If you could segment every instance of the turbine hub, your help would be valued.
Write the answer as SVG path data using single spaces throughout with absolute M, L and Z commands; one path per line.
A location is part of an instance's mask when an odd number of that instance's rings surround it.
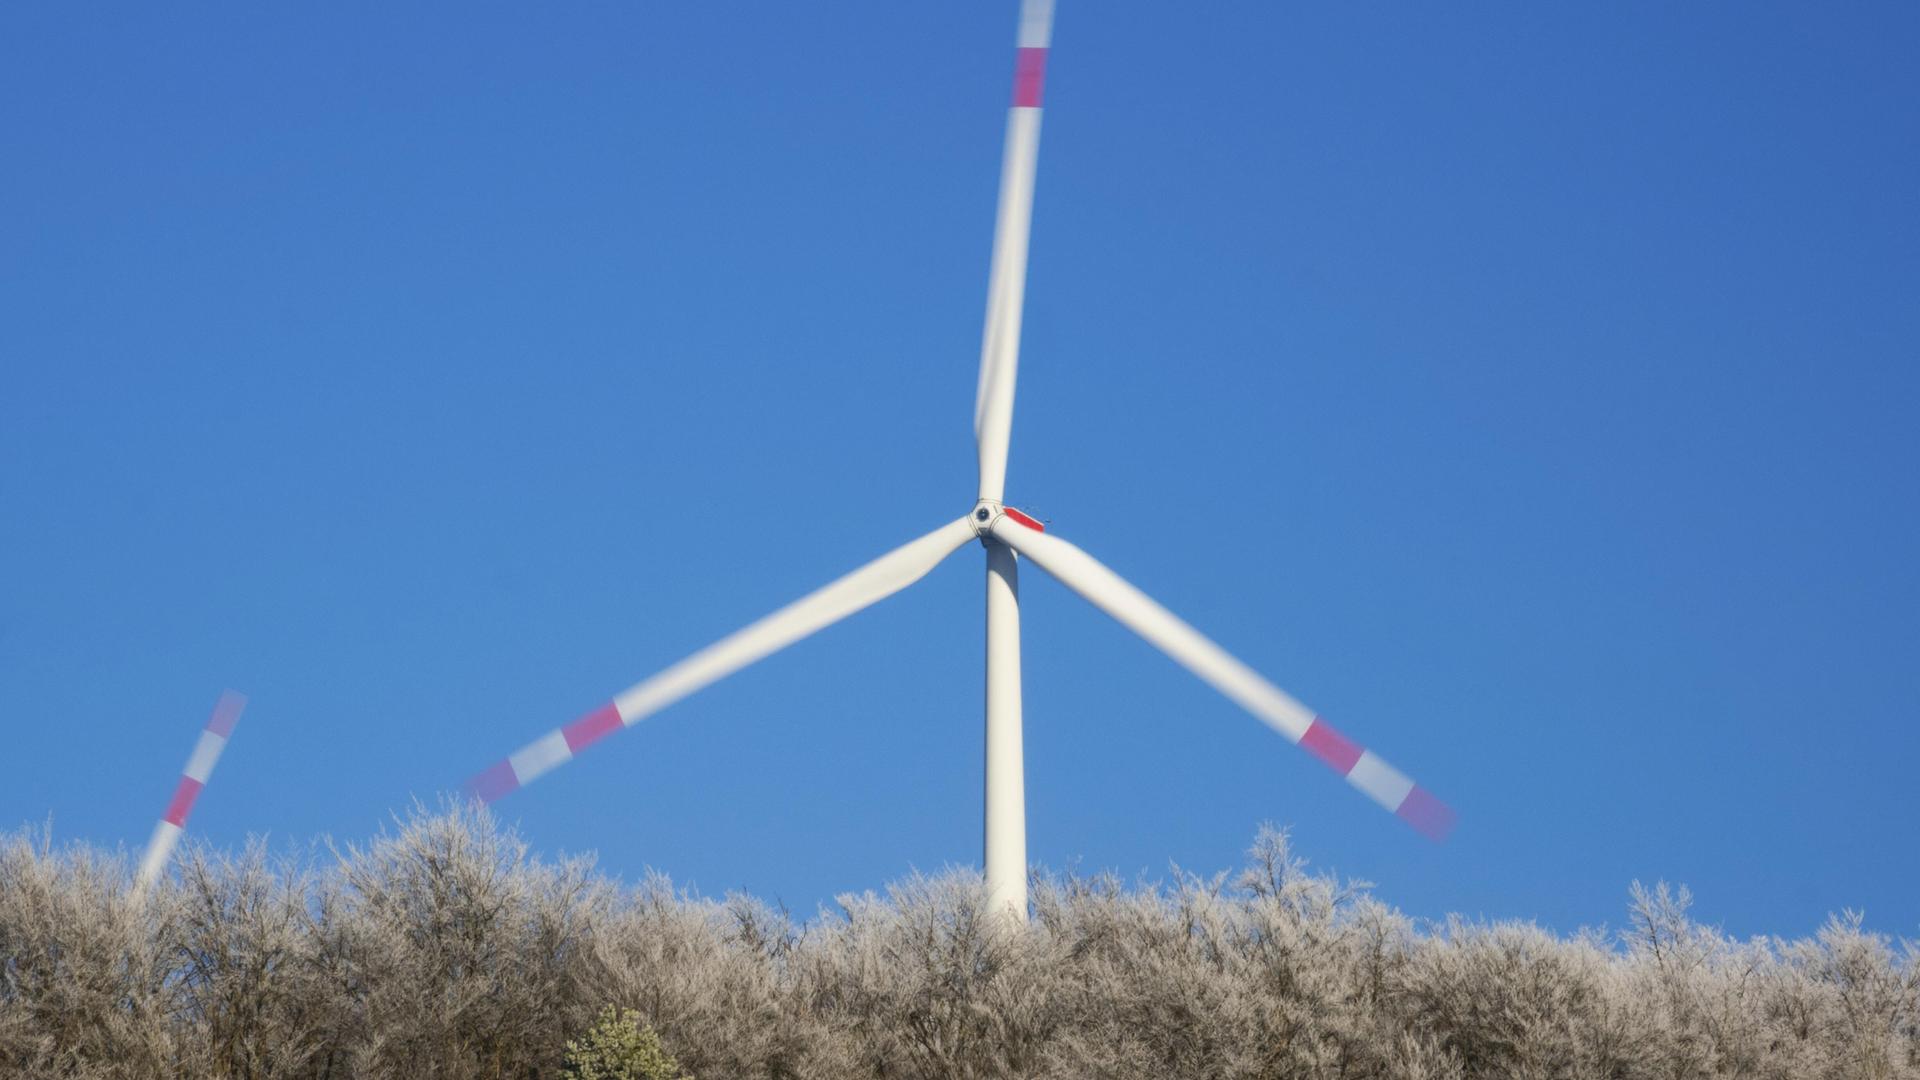
M 1004 505 L 996 500 L 980 499 L 969 517 L 977 536 L 985 540 L 988 536 L 993 524 L 1004 512 Z

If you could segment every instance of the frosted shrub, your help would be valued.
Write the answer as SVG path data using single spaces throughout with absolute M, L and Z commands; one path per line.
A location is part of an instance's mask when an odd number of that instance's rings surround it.
M 348 1074 L 356 1077 L 459 1078 L 553 1069 L 567 1033 L 585 1027 L 591 1013 L 581 1004 L 579 955 L 605 905 L 605 890 L 582 861 L 549 866 L 532 859 L 519 838 L 495 830 L 481 812 L 457 805 L 438 818 L 418 811 L 396 833 L 340 853 L 329 893 L 332 921 L 324 960 L 335 983 Z
M 177 888 L 168 894 L 176 909 L 179 928 L 169 941 L 177 988 L 192 1005 L 181 1033 L 199 1072 L 266 1079 L 300 1076 L 327 1022 L 323 1007 L 329 995 L 314 984 L 315 940 L 306 901 L 312 881 L 300 866 L 272 863 L 257 842 L 233 858 L 194 848 L 184 853 Z
M 49 830 L 28 830 L 0 839 L 0 1075 L 98 1077 L 163 1076 L 174 1055 L 179 1031 L 171 1021 L 185 1009 L 171 948 L 179 933 L 179 905 L 171 896 L 146 906 L 130 898 L 126 862 L 84 847 L 53 851 Z
M 130 895 L 128 860 L 79 845 L 55 846 L 44 829 L 0 835 L 0 1079 L 226 1077 L 254 1080 L 692 1075 L 714 1078 L 1050 1078 L 1284 1077 L 1305 1080 L 1486 1080 L 1514 1078 L 1920 1080 L 1920 959 L 1913 945 L 1870 932 L 1857 915 L 1840 914 L 1807 939 L 1738 941 L 1694 921 L 1685 889 L 1632 886 L 1622 931 L 1558 936 L 1525 922 L 1413 921 L 1353 882 L 1311 870 L 1292 854 L 1286 833 L 1263 829 L 1242 872 L 1127 884 L 1109 875 L 1035 877 L 1031 924 L 1011 927 L 988 917 L 981 880 L 966 872 L 914 877 L 801 920 L 745 896 L 716 901 L 680 892 L 658 874 L 624 887 L 579 861 L 541 861 L 482 812 L 456 806 L 433 814 L 418 808 L 371 842 L 276 858 L 254 845 L 232 856 L 188 845 L 172 874 L 141 899 Z

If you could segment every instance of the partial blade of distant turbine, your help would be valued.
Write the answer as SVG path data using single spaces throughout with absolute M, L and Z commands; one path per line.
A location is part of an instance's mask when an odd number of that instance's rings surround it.
M 1016 379 L 1045 68 L 1049 49 L 1053 0 L 1024 0 L 1019 31 L 1015 77 L 1007 127 L 976 403 L 975 424 L 979 463 L 979 498 L 997 502 L 1002 500 Z
M 169 803 L 148 844 L 137 874 L 137 888 L 144 890 L 163 870 L 184 829 L 187 818 L 198 796 L 211 776 L 215 765 L 234 729 L 247 702 L 246 696 L 230 689 L 221 695 L 184 769 L 183 774 Z
M 1312 752 L 1359 790 L 1433 840 L 1443 840 L 1456 821 L 1454 811 L 1374 753 L 1352 742 L 1321 718 L 1079 548 L 1025 523 L 1032 520 L 1010 509 L 992 525 L 991 533 L 1100 609 L 1142 637 L 1293 742 Z
M 624 691 L 614 699 L 565 726 L 540 737 L 468 781 L 468 790 L 483 802 L 494 802 L 570 759 L 586 747 L 617 730 L 632 725 L 700 689 L 912 585 L 976 534 L 970 519 L 963 517 L 879 558 Z

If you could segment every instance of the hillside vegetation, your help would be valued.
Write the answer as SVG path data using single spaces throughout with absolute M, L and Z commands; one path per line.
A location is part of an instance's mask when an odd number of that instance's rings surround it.
M 1039 877 L 1030 928 L 1007 933 L 983 919 L 980 880 L 964 873 L 912 878 L 800 922 L 753 899 L 689 897 L 658 876 L 627 886 L 598 875 L 588 861 L 541 862 L 482 813 L 418 811 L 382 837 L 306 859 L 188 849 L 171 880 L 142 899 L 131 896 L 127 859 L 29 831 L 0 836 L 0 1075 L 33 1077 L 448 1078 L 560 1076 L 568 1046 L 609 1006 L 632 1010 L 687 1072 L 703 1080 L 743 1077 L 1793 1078 L 1920 1078 L 1920 956 L 1839 916 L 1808 939 L 1736 941 L 1689 921 L 1685 891 L 1633 888 L 1624 931 L 1559 937 L 1528 924 L 1412 920 L 1352 884 L 1307 871 L 1289 855 L 1285 834 L 1263 831 L 1243 873 L 1131 886 L 1109 877 Z

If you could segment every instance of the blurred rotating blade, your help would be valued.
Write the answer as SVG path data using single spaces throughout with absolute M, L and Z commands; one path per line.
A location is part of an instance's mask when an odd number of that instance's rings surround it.
M 246 696 L 228 688 L 223 692 L 201 733 L 166 809 L 152 834 L 137 872 L 136 889 L 145 890 L 163 872 L 173 850 L 183 832 L 189 814 L 207 782 L 236 725 L 247 702 Z
M 971 518 L 963 517 L 891 552 L 696 653 L 618 695 L 614 699 L 565 726 L 545 734 L 472 778 L 466 789 L 480 801 L 490 803 L 531 782 L 612 732 L 632 725 L 708 685 L 906 588 L 921 578 L 976 534 Z
M 1024 0 L 1017 43 L 1016 68 L 1007 126 L 974 420 L 979 462 L 979 498 L 999 502 L 1003 496 L 1018 359 L 1045 69 L 1050 39 L 1053 0 Z
M 1457 819 L 1450 808 L 1377 755 L 1346 738 L 1331 725 L 1076 546 L 1039 530 L 1029 519 L 1010 510 L 995 521 L 990 532 L 996 537 L 1270 726 L 1284 737 L 1309 751 L 1376 802 L 1434 841 L 1445 839 Z

